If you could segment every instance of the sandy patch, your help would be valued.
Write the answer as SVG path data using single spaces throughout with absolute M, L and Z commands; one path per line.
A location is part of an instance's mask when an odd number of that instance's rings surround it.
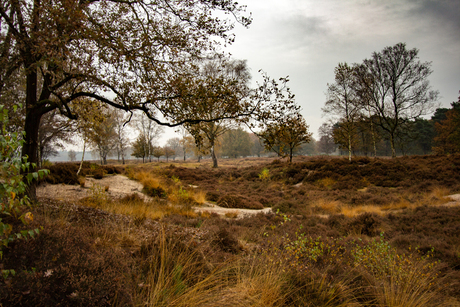
M 130 179 L 122 175 L 114 175 L 112 176 L 106 176 L 102 179 L 98 180 L 93 178 L 86 178 L 85 186 L 75 185 L 56 184 L 56 185 L 45 183 L 38 186 L 37 191 L 37 196 L 39 197 L 69 201 L 76 201 L 91 196 L 94 191 L 95 187 L 104 189 L 108 187 L 107 194 L 108 192 L 109 197 L 116 199 L 135 193 L 147 200 L 150 198 L 141 192 L 143 188 L 142 184 L 136 181 Z
M 86 178 L 85 185 L 84 187 L 77 185 L 54 184 L 44 183 L 38 186 L 37 191 L 37 196 L 40 198 L 47 198 L 56 200 L 73 202 L 91 196 L 94 191 L 94 187 L 101 189 L 108 187 L 107 194 L 114 199 L 120 198 L 134 193 L 139 195 L 145 200 L 149 200 L 150 198 L 142 193 L 143 185 L 135 180 L 132 180 L 122 175 L 115 175 L 111 176 L 106 176 L 102 179 L 98 180 L 93 178 Z M 271 207 L 258 210 L 248 209 L 244 209 L 222 208 L 207 201 L 203 206 L 192 208 L 198 212 L 204 212 L 215 213 L 222 216 L 229 215 L 234 215 L 236 219 L 260 213 L 272 213 Z

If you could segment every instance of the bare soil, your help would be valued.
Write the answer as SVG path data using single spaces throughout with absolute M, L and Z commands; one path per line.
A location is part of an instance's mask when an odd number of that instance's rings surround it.
M 142 193 L 143 186 L 142 184 L 123 175 L 108 175 L 101 179 L 95 179 L 88 176 L 83 187 L 79 185 L 56 184 L 52 184 L 44 182 L 37 188 L 37 197 L 71 202 L 80 200 L 91 196 L 95 189 L 104 189 L 108 188 L 107 192 L 110 198 L 115 199 L 119 199 L 132 194 L 137 194 L 146 201 L 150 200 L 150 197 Z M 266 208 L 258 210 L 250 209 L 242 209 L 224 208 L 216 205 L 210 202 L 206 202 L 202 207 L 193 207 L 196 212 L 204 212 L 215 213 L 222 216 L 231 216 L 235 218 L 242 218 L 260 213 L 268 213 L 272 212 L 272 208 Z
M 136 181 L 130 179 L 122 175 L 110 175 L 105 177 L 102 179 L 96 179 L 88 177 L 86 179 L 83 187 L 79 185 L 56 184 L 42 183 L 37 189 L 37 196 L 39 197 L 59 200 L 76 201 L 91 196 L 95 188 L 100 188 L 104 189 L 108 187 L 107 194 L 114 199 L 120 198 L 134 193 L 137 194 L 145 199 L 149 198 L 141 192 L 143 188 L 142 184 Z

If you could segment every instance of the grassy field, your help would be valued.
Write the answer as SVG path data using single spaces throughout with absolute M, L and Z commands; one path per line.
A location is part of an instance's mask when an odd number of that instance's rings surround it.
M 92 195 L 81 201 L 41 199 L 35 208 L 33 226 L 43 226 L 41 233 L 35 240 L 17 241 L 6 250 L 0 265 L 3 269 L 14 269 L 17 275 L 0 278 L 0 306 L 460 306 L 460 206 L 445 206 L 451 194 L 460 193 L 460 156 L 419 156 L 393 159 L 356 157 L 351 163 L 341 158 L 317 157 L 296 157 L 292 164 L 274 158 L 221 160 L 219 169 L 212 169 L 210 162 L 180 162 L 101 166 L 86 163 L 82 175 L 100 177 L 121 173 L 144 184 L 144 193 L 153 198 L 147 202 L 134 194 L 115 200 L 110 199 L 104 189 L 92 188 Z M 240 219 L 192 210 L 205 202 L 211 202 L 225 207 L 258 209 L 271 206 L 273 212 Z M 47 180 L 52 183 L 84 184 L 84 180 L 75 176 L 77 164 L 57 164 L 50 167 L 51 173 Z

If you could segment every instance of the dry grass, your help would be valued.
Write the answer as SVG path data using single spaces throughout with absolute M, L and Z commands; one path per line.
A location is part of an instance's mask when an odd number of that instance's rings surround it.
M 373 205 L 362 205 L 360 206 L 352 206 L 354 207 L 349 206 L 345 206 L 341 208 L 340 213 L 348 217 L 355 217 L 361 214 L 366 213 L 374 213 L 379 215 L 383 215 L 384 213 L 381 207 Z
M 333 214 L 341 213 L 343 205 L 340 201 L 332 201 L 324 199 L 321 198 L 314 201 L 311 205 L 311 206 L 317 210 L 321 210 L 322 213 Z
M 229 212 L 225 213 L 225 217 L 233 219 L 238 217 L 239 213 L 238 211 L 234 212 Z
M 390 265 L 388 274 L 383 277 L 373 277 L 369 282 L 371 286 L 372 293 L 378 306 L 403 307 L 444 306 L 442 302 L 436 301 L 437 289 L 436 283 L 440 282 L 436 277 L 436 267 L 431 267 L 427 269 L 428 263 L 422 260 L 414 261 L 407 267 L 402 267 L 399 265 Z
M 448 196 L 450 192 L 449 189 L 441 187 L 436 187 L 431 190 L 433 191 L 414 194 L 409 192 L 403 192 L 393 201 L 383 204 L 378 205 L 374 204 L 362 204 L 348 205 L 336 200 L 329 200 L 325 198 L 320 198 L 316 199 L 311 203 L 311 207 L 314 208 L 314 212 L 317 212 L 325 214 L 343 214 L 348 217 L 354 217 L 366 212 L 378 214 L 378 215 L 382 216 L 389 213 L 406 209 L 414 209 L 420 206 L 438 206 L 450 201 Z M 358 191 L 366 192 L 368 188 L 365 188 Z
M 171 205 L 166 203 L 166 201 L 158 199 L 154 199 L 147 201 L 145 201 L 135 194 L 124 198 L 125 199 L 110 200 L 102 187 L 98 188 L 95 188 L 92 196 L 83 200 L 82 204 L 86 206 L 103 210 L 112 213 L 130 216 L 136 219 L 148 219 L 157 220 L 169 215 L 176 214 L 183 215 L 189 217 L 196 217 L 198 214 L 193 209 L 188 206 Z
M 207 306 L 247 306 L 268 307 L 285 306 L 286 297 L 290 294 L 286 290 L 287 282 L 281 266 L 270 263 L 261 263 L 259 257 L 253 257 L 249 260 L 236 258 L 228 260 L 225 264 L 215 267 L 206 263 L 197 251 L 188 246 L 178 245 L 176 241 L 167 240 L 163 233 L 158 243 L 158 248 L 153 254 L 146 284 L 142 284 L 142 288 L 135 300 L 145 306 L 186 306 L 190 307 Z

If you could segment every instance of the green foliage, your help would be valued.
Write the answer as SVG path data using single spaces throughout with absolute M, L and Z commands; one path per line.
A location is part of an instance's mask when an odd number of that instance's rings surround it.
M 269 169 L 265 168 L 263 168 L 263 170 L 258 175 L 260 180 L 261 179 L 262 181 L 266 181 L 270 180 L 270 174 Z
M 392 276 L 394 284 L 401 284 L 406 282 L 415 275 L 426 278 L 429 282 L 433 282 L 437 276 L 437 272 L 433 269 L 439 261 L 429 261 L 433 256 L 434 248 L 424 256 L 409 254 L 400 254 L 388 242 L 384 240 L 384 235 L 382 232 L 378 240 L 374 239 L 366 244 L 355 243 L 351 250 L 355 267 L 360 266 L 372 274 L 376 279 L 384 279 L 388 276 Z
M 222 142 L 222 155 L 230 157 L 237 158 L 240 156 L 250 156 L 251 150 L 252 142 L 248 133 L 240 128 L 234 129 L 229 130 L 223 135 Z
M 25 194 L 27 186 L 23 179 L 24 175 L 28 183 L 43 177 L 49 170 L 40 170 L 37 172 L 25 173 L 31 166 L 36 167 L 27 161 L 27 157 L 21 157 L 19 153 L 23 142 L 23 133 L 17 132 L 11 132 L 7 130 L 9 121 L 8 116 L 8 111 L 0 104 L 0 121 L 2 125 L 2 132 L 0 136 L 0 198 L 1 202 L 0 213 L 0 260 L 3 255 L 2 249 L 15 240 L 33 238 L 39 233 L 39 229 L 29 230 L 23 230 L 19 232 L 14 232 L 12 224 L 3 222 L 2 217 L 13 217 L 22 221 L 22 223 L 27 224 L 33 220 L 33 216 L 31 212 L 20 215 L 25 207 L 31 205 L 29 198 Z M 13 273 L 6 270 L 3 275 Z

